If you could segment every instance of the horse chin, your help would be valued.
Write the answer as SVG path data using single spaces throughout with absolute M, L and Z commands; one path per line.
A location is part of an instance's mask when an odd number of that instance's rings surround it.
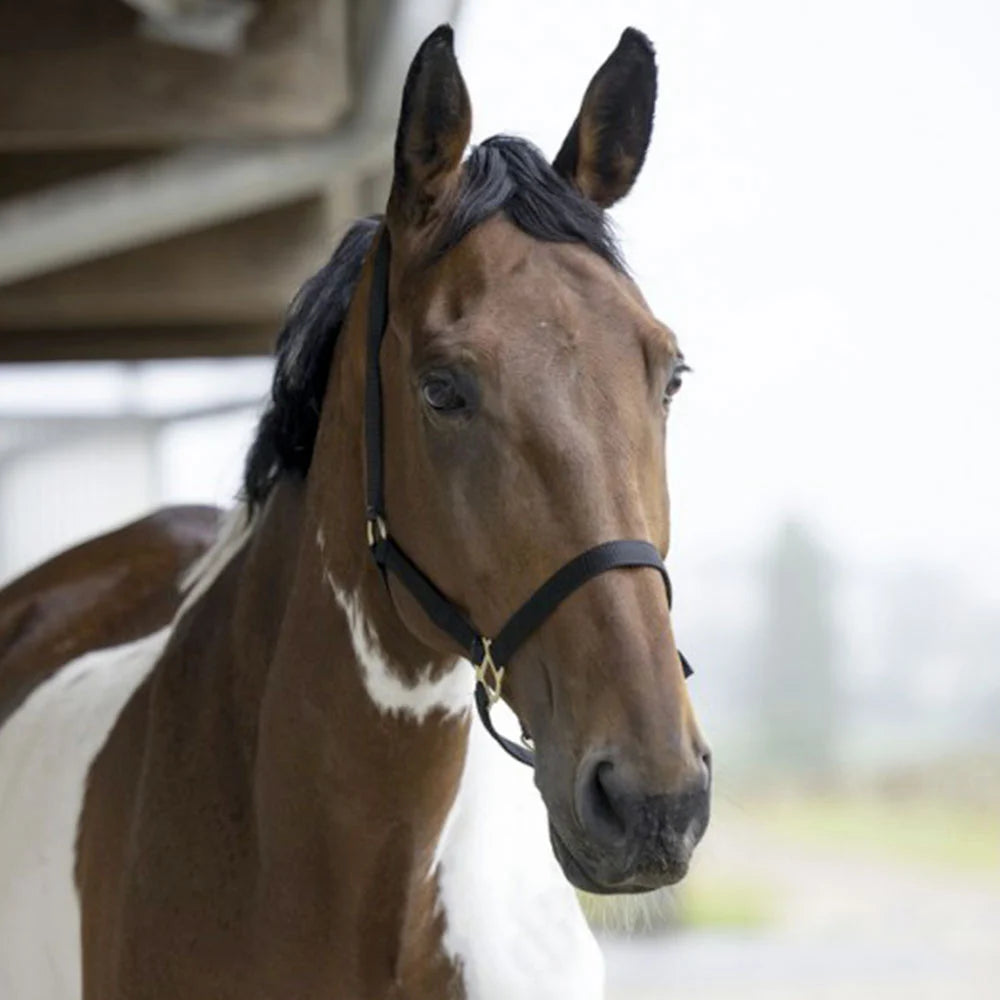
M 570 849 L 551 821 L 549 825 L 550 840 L 555 857 L 568 881 L 577 889 L 593 895 L 635 895 L 653 892 L 678 882 L 687 874 L 688 861 L 679 861 L 660 868 L 654 875 L 638 873 L 620 881 L 607 881 L 594 875 Z

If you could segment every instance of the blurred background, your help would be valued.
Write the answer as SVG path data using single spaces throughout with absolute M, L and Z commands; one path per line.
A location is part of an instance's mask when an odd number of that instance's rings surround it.
M 271 374 L 267 355 L 289 298 L 326 257 L 348 219 L 383 207 L 402 75 L 419 41 L 433 25 L 451 18 L 474 107 L 474 140 L 513 130 L 555 154 L 589 79 L 629 23 L 651 35 L 660 56 L 660 98 L 652 148 L 635 192 L 613 212 L 633 271 L 656 313 L 676 330 L 694 371 L 672 410 L 670 452 L 676 633 L 697 669 L 691 691 L 718 761 L 715 818 L 687 882 L 655 900 L 626 933 L 602 905 L 589 904 L 607 954 L 611 1000 L 801 998 L 992 998 L 1000 996 L 1000 407 L 996 385 L 1000 370 L 1000 8 L 991 0 L 757 0 L 619 0 L 614 4 L 564 0 L 43 0 L 0 8 L 0 583 L 68 545 L 168 502 L 232 503 L 246 446 Z

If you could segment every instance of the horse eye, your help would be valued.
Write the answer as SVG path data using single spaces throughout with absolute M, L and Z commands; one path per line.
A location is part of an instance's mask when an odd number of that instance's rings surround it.
M 455 378 L 452 374 L 446 371 L 440 371 L 431 373 L 425 376 L 421 384 L 421 394 L 424 401 L 429 407 L 436 411 L 446 413 L 452 413 L 464 410 L 468 402 L 460 390 Z
M 664 391 L 663 402 L 665 406 L 669 404 L 670 400 L 680 389 L 683 381 L 682 376 L 686 373 L 691 371 L 691 368 L 681 360 L 673 368 L 670 379 Z

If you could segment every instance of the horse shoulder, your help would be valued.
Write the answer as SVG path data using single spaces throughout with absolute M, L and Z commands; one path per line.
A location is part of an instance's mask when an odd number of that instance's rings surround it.
M 81 996 L 81 919 L 76 877 L 78 827 L 91 767 L 122 712 L 157 663 L 170 632 L 168 626 L 180 604 L 179 575 L 212 543 L 218 516 L 210 507 L 167 509 L 58 555 L 0 591 L 0 997 L 13 1000 L 72 1000 Z
M 123 644 L 153 632 L 171 620 L 181 600 L 178 581 L 182 573 L 209 547 L 216 534 L 219 516 L 215 508 L 190 506 L 164 509 L 113 532 L 91 539 L 49 560 L 0 590 L 0 726 L 36 687 L 69 662 L 90 651 Z

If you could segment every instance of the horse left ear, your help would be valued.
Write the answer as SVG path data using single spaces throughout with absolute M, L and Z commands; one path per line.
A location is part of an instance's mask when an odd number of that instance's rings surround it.
M 601 207 L 606 208 L 618 201 L 630 190 L 643 164 L 651 136 L 657 89 L 655 56 L 652 44 L 644 34 L 633 28 L 626 28 L 616 48 L 594 76 L 586 91 L 580 111 L 553 163 L 555 170 Z
M 471 109 L 469 96 L 453 50 L 453 29 L 448 25 L 441 25 L 427 37 L 416 54 L 407 74 L 395 144 L 394 174 L 387 212 L 389 218 L 403 225 L 420 226 L 428 221 L 457 180 L 463 155 L 471 133 Z

